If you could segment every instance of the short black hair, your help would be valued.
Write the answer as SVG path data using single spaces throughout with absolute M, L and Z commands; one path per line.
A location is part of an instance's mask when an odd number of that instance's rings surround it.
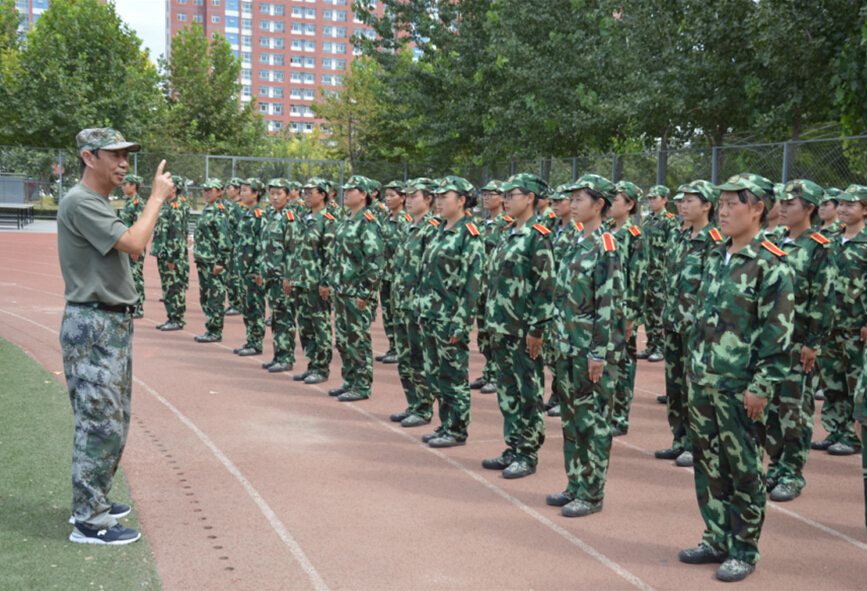
M 607 218 L 611 206 L 611 202 L 610 198 L 606 195 L 594 189 L 593 189 L 584 186 L 583 190 L 593 199 L 594 203 L 599 200 L 602 199 L 604 203 L 601 213 L 603 220 Z
M 761 200 L 753 193 L 747 189 L 743 189 L 736 192 L 740 202 L 746 204 L 746 203 L 755 204 L 759 203 Z M 764 228 L 767 224 L 767 222 L 769 211 L 766 206 L 763 210 L 760 220 L 760 225 Z
M 83 176 L 86 168 L 86 164 L 83 158 L 80 153 L 79 157 L 80 165 L 80 175 Z M 93 154 L 96 159 L 99 159 L 99 153 L 101 149 L 97 148 L 92 150 L 86 150 Z
M 464 209 L 467 210 L 474 208 L 477 204 L 478 200 L 477 194 L 473 190 L 465 193 L 459 194 L 465 197 L 465 202 Z
M 816 205 L 808 201 L 802 197 L 798 197 L 798 199 L 804 209 L 810 206 L 813 206 L 813 210 L 810 214 L 810 219 L 811 225 L 815 225 L 821 222 L 821 219 L 819 215 L 819 207 Z

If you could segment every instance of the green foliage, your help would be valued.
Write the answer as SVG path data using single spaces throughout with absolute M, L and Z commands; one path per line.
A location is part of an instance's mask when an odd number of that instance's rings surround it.
M 840 112 L 839 116 L 845 132 L 849 134 L 867 134 L 867 4 L 863 4 L 860 9 L 858 18 L 853 20 L 855 27 L 841 44 L 839 52 L 832 64 L 833 75 L 831 81 L 832 88 L 826 90 L 829 94 L 833 92 L 833 104 Z

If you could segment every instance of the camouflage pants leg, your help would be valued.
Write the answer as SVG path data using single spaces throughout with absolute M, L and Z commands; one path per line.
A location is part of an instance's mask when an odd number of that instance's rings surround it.
M 391 298 L 392 284 L 390 281 L 382 281 L 380 285 L 380 295 L 382 310 L 383 326 L 388 342 L 388 352 L 396 351 L 394 339 L 394 325 L 395 321 Z
M 664 304 L 664 291 L 661 277 L 654 277 L 653 275 L 650 279 L 646 296 L 644 312 L 645 330 L 648 351 L 662 351 L 664 347 L 663 335 L 662 316 Z
M 243 303 L 244 291 L 242 283 L 242 278 L 235 268 L 234 263 L 229 262 L 225 271 L 226 292 L 229 307 L 241 311 L 243 308 Z
M 163 259 L 158 259 L 158 266 L 164 290 L 164 304 L 169 322 L 174 322 L 184 326 L 185 322 L 186 301 L 185 297 L 186 293 L 184 286 L 180 265 L 176 263 L 173 271 L 168 270 L 168 263 L 170 262 Z
M 431 394 L 439 400 L 439 417 L 441 421 L 440 431 L 459 440 L 465 440 L 468 435 L 468 427 L 471 421 L 471 405 L 468 378 L 469 342 L 463 340 L 455 344 L 449 343 L 450 336 L 447 322 L 425 319 L 421 319 L 421 330 L 425 375 L 431 390 Z
M 802 431 L 804 427 L 805 413 L 804 399 L 805 395 L 805 375 L 801 369 L 800 358 L 800 351 L 793 356 L 789 373 L 786 378 L 775 385 L 773 396 L 767 405 L 767 420 L 764 429 L 764 447 L 770 459 L 766 478 L 775 480 L 779 484 L 785 484 L 800 490 L 805 484 L 802 471 L 810 449 L 810 438 L 804 439 Z
M 551 373 L 552 378 L 551 383 L 551 394 L 545 407 L 552 408 L 561 404 L 560 385 L 560 381 L 558 372 L 560 353 L 554 347 L 553 341 L 549 328 L 543 336 L 543 340 L 542 355 L 544 363 Z
M 374 298 L 368 301 L 368 307 L 363 311 L 358 308 L 356 296 L 339 295 L 334 297 L 334 304 L 336 331 L 336 346 L 341 358 L 342 363 L 341 372 L 343 380 L 343 387 L 357 393 L 366 398 L 370 398 L 373 375 L 373 357 L 370 331 L 371 319 L 369 312 L 369 307 Z
M 499 371 L 497 396 L 500 409 L 504 419 L 504 436 L 507 447 L 517 459 L 526 461 L 529 465 L 534 466 L 538 464 L 538 452 L 545 440 L 544 403 L 542 384 L 542 377 L 544 366 L 541 356 L 531 360 L 527 347 L 526 338 L 493 333 L 492 339 L 494 356 Z
M 843 331 L 837 330 L 832 335 L 830 344 L 823 350 L 821 367 L 825 400 L 822 407 L 821 416 L 822 424 L 829 434 L 827 439 L 835 443 L 842 443 L 860 449 L 861 445 L 854 428 L 854 400 L 858 379 L 864 368 L 864 354 L 859 331 Z
M 225 288 L 222 276 L 213 274 L 213 267 L 212 263 L 197 262 L 197 271 L 199 282 L 200 303 L 205 317 L 205 325 L 207 333 L 215 336 L 222 337 L 225 310 L 224 306 L 225 296 Z
M 398 357 L 398 371 L 408 405 L 406 412 L 417 415 L 429 421 L 432 417 L 434 399 L 427 381 L 424 368 L 424 358 L 421 331 L 417 318 L 406 310 L 397 311 L 397 321 L 395 325 L 395 344 Z
M 615 371 L 614 392 L 613 414 L 612 427 L 619 430 L 624 434 L 628 432 L 629 424 L 629 414 L 634 395 L 635 379 L 637 363 L 637 341 L 635 333 L 627 341 L 625 350 L 621 360 L 613 367 Z
M 145 255 L 140 255 L 138 261 L 134 262 L 130 259 L 130 264 L 133 278 L 137 293 L 138 293 L 138 299 L 136 305 L 136 309 L 137 313 L 143 313 L 143 306 L 145 299 L 143 270 L 145 259 Z
M 109 513 L 111 505 L 108 495 L 127 440 L 131 411 L 133 322 L 131 316 L 82 306 L 66 305 L 60 331 L 60 341 L 66 378 L 75 419 L 75 429 L 72 459 L 72 511 L 76 520 L 94 529 L 111 528 L 117 522 Z
M 254 276 L 248 275 L 242 278 L 242 285 L 245 295 L 242 299 L 242 305 L 241 309 L 246 330 L 246 345 L 262 352 L 265 329 L 265 288 L 256 284 Z
M 330 300 L 324 300 L 319 296 L 318 286 L 311 288 L 294 288 L 293 292 L 297 305 L 298 334 L 301 345 L 308 363 L 307 370 L 327 378 L 330 374 L 330 365 L 333 353 L 331 315 L 331 305 Z
M 190 269 L 189 254 L 185 253 L 181 258 L 178 264 L 179 274 L 184 290 L 188 290 L 190 285 Z
M 266 278 L 265 283 L 265 291 L 269 305 L 272 311 L 272 324 L 271 328 L 274 353 L 272 360 L 277 363 L 295 363 L 295 339 L 294 306 L 290 297 L 285 295 L 283 291 L 283 282 L 281 278 Z
M 484 319 L 486 303 L 486 295 L 483 290 L 479 297 L 477 320 L 477 345 L 485 360 L 485 364 L 482 373 L 482 377 L 489 382 L 496 382 L 497 376 L 496 364 L 493 359 L 492 348 L 492 335 L 484 328 Z
M 667 330 L 664 339 L 665 377 L 667 402 L 666 403 L 668 421 L 673 437 L 672 448 L 692 452 L 692 447 L 689 426 L 689 394 L 686 377 L 687 352 L 685 348 L 686 340 L 683 335 Z
M 589 380 L 588 360 L 585 356 L 570 357 L 561 354 L 557 373 L 561 383 L 561 414 L 565 468 L 568 479 L 568 490 L 575 492 L 580 499 L 591 502 L 597 502 L 603 499 L 612 442 L 611 424 L 613 387 L 612 370 L 607 362 L 599 382 L 594 383 Z
M 744 405 L 744 392 L 730 392 L 706 386 L 697 386 L 693 379 L 689 391 L 689 406 L 694 462 L 694 478 L 699 509 L 706 525 L 702 541 L 711 547 L 727 552 L 729 557 L 755 564 L 759 560 L 758 544 L 766 509 L 766 488 L 762 462 L 763 451 L 757 427 L 759 422 L 748 419 Z

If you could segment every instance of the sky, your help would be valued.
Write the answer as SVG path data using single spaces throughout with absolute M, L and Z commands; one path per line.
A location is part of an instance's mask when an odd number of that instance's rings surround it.
M 164 54 L 165 50 L 165 0 L 115 0 L 116 9 L 119 15 L 143 42 L 143 46 L 149 50 L 151 59 L 155 64 L 160 56 Z

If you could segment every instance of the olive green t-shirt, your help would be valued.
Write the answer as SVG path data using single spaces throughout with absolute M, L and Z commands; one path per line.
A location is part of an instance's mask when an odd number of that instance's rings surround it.
M 135 305 L 138 297 L 130 270 L 129 255 L 113 248 L 128 228 L 116 215 L 109 199 L 78 183 L 60 201 L 57 219 L 58 245 L 60 265 L 65 284 L 65 298 L 68 302 L 81 303 L 100 302 L 109 305 Z

